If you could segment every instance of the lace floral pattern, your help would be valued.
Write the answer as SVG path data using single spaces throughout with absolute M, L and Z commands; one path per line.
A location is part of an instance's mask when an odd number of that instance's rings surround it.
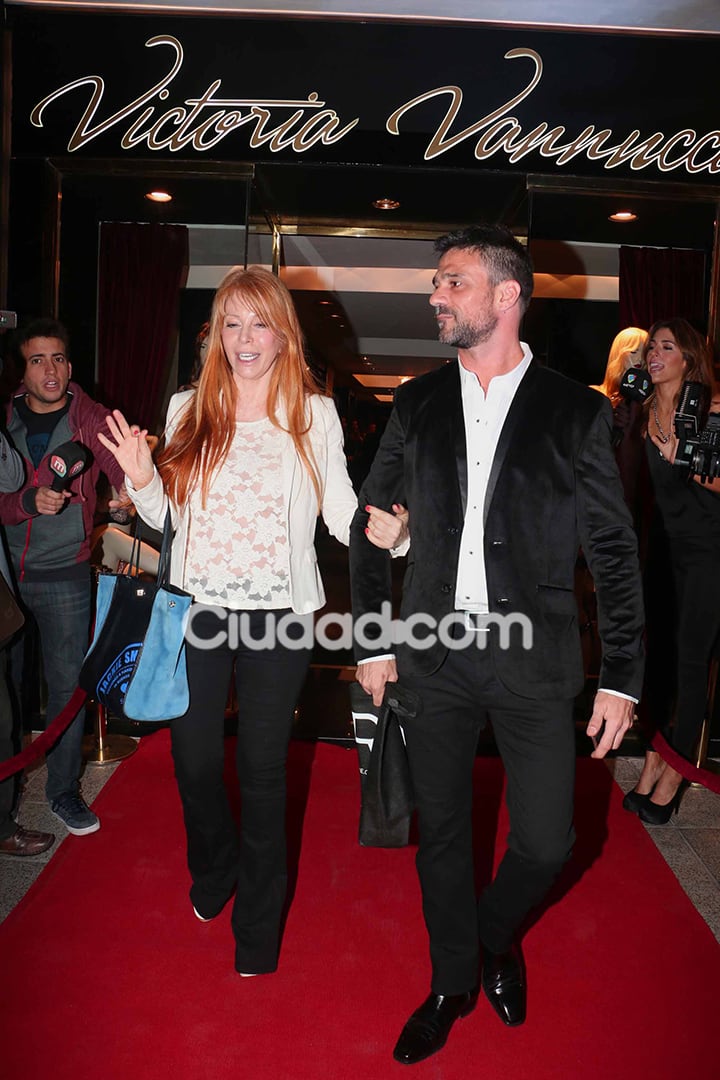
M 186 586 L 197 602 L 218 605 L 233 609 L 282 608 L 290 606 L 290 582 L 286 511 L 282 488 L 282 449 L 288 436 L 266 420 L 236 424 L 236 435 L 224 466 L 211 482 L 206 507 L 202 507 L 199 489 L 192 493 L 190 504 L 190 527 L 186 567 Z

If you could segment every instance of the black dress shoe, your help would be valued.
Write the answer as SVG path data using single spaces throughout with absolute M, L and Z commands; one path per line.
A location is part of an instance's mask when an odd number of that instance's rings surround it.
M 24 857 L 37 855 L 47 850 L 55 841 L 55 834 L 25 829 L 18 825 L 13 834 L 0 842 L 0 853 L 5 854 Z
M 468 1015 L 476 1006 L 479 991 L 476 989 L 462 994 L 445 996 L 431 993 L 424 1003 L 413 1013 L 404 1027 L 393 1053 L 394 1060 L 404 1064 L 414 1064 L 432 1055 L 444 1046 L 455 1020 Z
M 514 945 L 509 951 L 502 953 L 493 953 L 484 949 L 481 981 L 484 992 L 498 1016 L 508 1026 L 517 1026 L 524 1022 L 526 1015 L 526 985 L 521 957 L 518 948 Z

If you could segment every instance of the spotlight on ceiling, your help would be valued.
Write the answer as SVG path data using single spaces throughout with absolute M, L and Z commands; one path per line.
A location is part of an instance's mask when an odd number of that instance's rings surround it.
M 381 389 L 387 391 L 393 389 L 398 386 L 407 381 L 407 377 L 387 374 L 375 374 L 357 373 L 353 372 L 353 378 L 366 387 L 375 389 Z
M 609 215 L 609 220 L 617 222 L 628 222 L 637 220 L 637 215 L 631 211 L 627 210 L 621 210 Z
M 154 190 L 145 194 L 145 198 L 152 202 L 165 203 L 172 201 L 172 195 L 165 191 L 159 190 Z
M 389 211 L 398 209 L 400 206 L 400 202 L 394 199 L 387 197 L 383 197 L 373 201 L 372 206 L 378 210 Z

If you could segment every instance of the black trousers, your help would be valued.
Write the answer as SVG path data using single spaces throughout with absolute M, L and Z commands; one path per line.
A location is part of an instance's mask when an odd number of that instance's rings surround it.
M 709 664 L 720 630 L 720 561 L 717 553 L 697 552 L 673 544 L 672 553 L 678 611 L 676 643 L 677 651 L 677 692 L 674 725 L 669 735 L 670 744 L 681 754 L 690 760 L 694 756 L 706 711 L 708 695 L 708 674 Z
M 717 649 L 720 632 L 720 552 L 705 544 L 674 541 L 665 547 L 657 540 L 648 557 L 645 579 L 647 640 L 647 666 L 641 706 L 650 723 L 661 730 L 673 748 L 689 760 L 694 761 L 708 701 L 708 675 L 710 661 Z
M 226 638 L 210 649 L 187 644 L 190 703 L 188 712 L 171 723 L 172 750 L 186 828 L 188 865 L 192 879 L 190 900 L 204 918 L 216 916 L 235 890 L 232 923 L 236 944 L 236 969 L 243 972 L 266 973 L 277 968 L 280 928 L 287 885 L 287 866 L 285 820 L 286 796 L 286 761 L 294 709 L 308 669 L 311 650 L 277 643 L 271 648 L 257 649 L 227 639 L 227 623 L 208 610 L 193 620 L 193 633 L 202 638 Z M 240 829 L 238 833 L 224 781 L 224 716 L 233 663 L 237 688 L 238 724 L 236 763 L 241 795 Z M 250 631 L 254 640 L 263 639 L 267 617 L 278 619 L 288 612 L 249 611 Z
M 429 935 L 433 993 L 447 995 L 462 993 L 478 985 L 481 944 L 495 953 L 507 950 L 524 918 L 543 899 L 571 853 L 574 840 L 573 817 L 575 754 L 573 700 L 537 701 L 518 697 L 504 688 L 496 678 L 490 651 L 473 645 L 461 650 L 451 650 L 441 668 L 429 677 L 411 678 L 400 672 L 401 681 L 421 696 L 419 717 L 405 722 L 406 741 L 418 812 L 419 845 L 416 863 L 422 891 L 424 916 Z M 506 852 L 494 879 L 476 900 L 472 824 L 472 775 L 479 732 L 489 717 L 507 776 L 507 801 L 511 825 Z

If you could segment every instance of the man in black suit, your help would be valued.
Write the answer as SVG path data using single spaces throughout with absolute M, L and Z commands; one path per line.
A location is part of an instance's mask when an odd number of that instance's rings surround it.
M 595 580 L 603 654 L 599 686 L 586 733 L 596 741 L 596 759 L 619 745 L 631 722 L 643 675 L 643 612 L 637 546 L 611 446 L 612 412 L 608 401 L 595 391 L 536 364 L 518 332 L 533 289 L 532 267 L 525 248 L 504 227 L 479 225 L 441 238 L 436 245 L 439 258 L 432 297 L 441 342 L 458 347 L 458 360 L 402 386 L 363 491 L 351 531 L 350 555 L 359 681 L 380 705 L 386 682 L 399 680 L 420 697 L 419 715 L 404 725 L 418 812 L 419 844 L 417 859 L 432 966 L 431 994 L 406 1023 L 394 1052 L 396 1060 L 411 1065 L 442 1048 L 455 1021 L 475 1008 L 479 984 L 503 1022 L 513 1026 L 525 1020 L 525 973 L 516 935 L 527 914 L 541 902 L 572 852 L 575 747 L 572 705 L 584 682 L 573 576 L 580 546 Z M 471 817 L 473 765 L 478 736 L 488 716 L 505 767 L 511 828 L 507 851 L 494 879 L 477 901 L 474 885 Z M 387 507 L 400 502 L 409 508 L 411 541 L 400 614 L 401 640 L 356 624 L 359 616 L 380 613 L 391 597 L 388 553 L 367 543 L 365 504 Z

